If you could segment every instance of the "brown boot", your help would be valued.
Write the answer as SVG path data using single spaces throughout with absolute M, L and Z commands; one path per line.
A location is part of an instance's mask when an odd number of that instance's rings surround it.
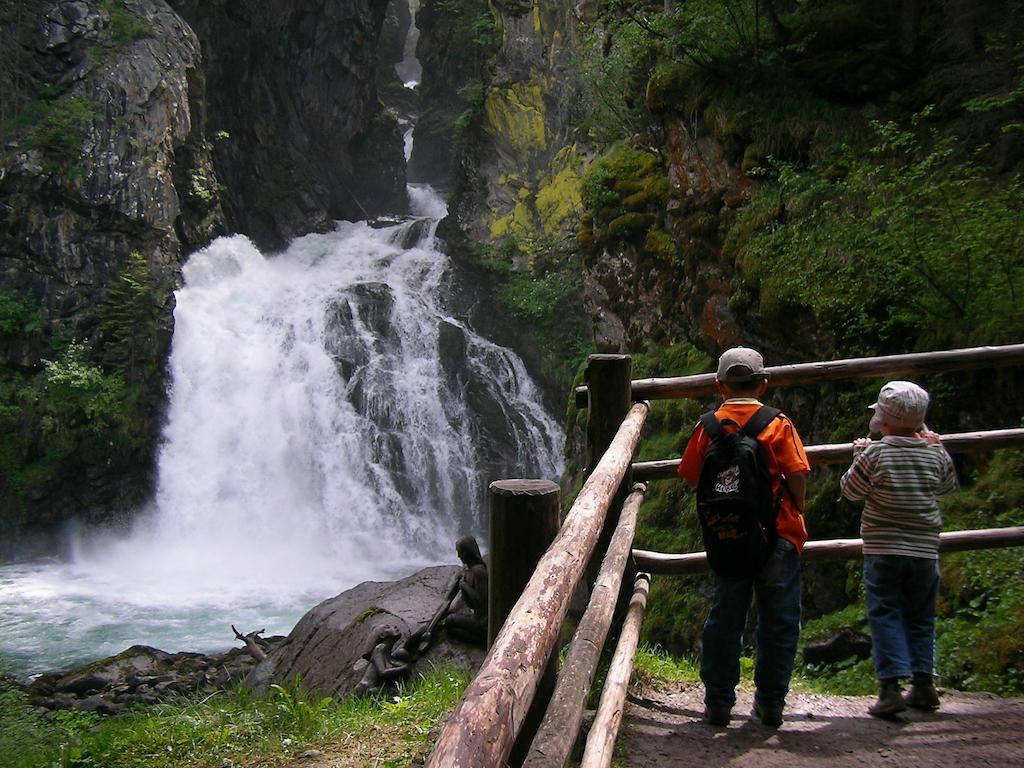
M 898 678 L 881 680 L 880 692 L 876 702 L 868 708 L 868 713 L 873 716 L 881 718 L 891 718 L 896 714 L 906 710 L 907 706 L 902 697 Z
M 940 705 L 939 698 L 934 685 L 934 679 L 932 675 L 925 673 L 914 673 L 912 682 L 903 700 L 907 706 L 917 709 L 933 711 L 938 709 Z

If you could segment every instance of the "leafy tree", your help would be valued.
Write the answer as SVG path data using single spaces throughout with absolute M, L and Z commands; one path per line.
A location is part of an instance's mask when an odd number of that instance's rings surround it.
M 792 309 L 808 309 L 847 349 L 869 351 L 894 339 L 906 347 L 906 333 L 929 345 L 1012 340 L 1024 329 L 1019 293 L 1024 289 L 1024 261 L 1020 257 L 1024 223 L 1019 214 L 1024 198 L 1021 178 L 992 179 L 973 161 L 955 161 L 956 141 L 924 126 L 927 109 L 907 129 L 892 122 L 871 122 L 876 142 L 865 151 L 846 146 L 843 153 L 844 175 L 832 182 L 822 168 L 800 169 L 785 162 L 774 167 L 775 180 L 764 187 L 739 218 L 726 243 L 726 252 L 735 258 L 744 282 L 757 288 L 761 314 L 780 315 Z
M 88 362 L 86 345 L 73 341 L 56 360 L 43 360 L 47 395 L 48 415 L 44 420 L 44 427 L 50 432 L 62 432 L 84 422 L 88 429 L 98 434 L 103 434 L 123 421 L 123 403 L 125 395 L 125 383 L 119 375 L 107 375 L 97 366 Z
M 119 277 L 108 286 L 107 297 L 99 308 L 100 323 L 99 328 L 103 341 L 103 362 L 132 379 L 150 372 L 154 364 L 153 356 L 154 338 L 158 328 L 159 316 L 159 305 L 158 296 L 147 260 L 140 252 L 134 251 L 129 256 L 126 264 Z

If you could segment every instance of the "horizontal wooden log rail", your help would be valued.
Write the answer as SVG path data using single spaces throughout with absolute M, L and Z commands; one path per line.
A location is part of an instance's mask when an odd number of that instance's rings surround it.
M 766 368 L 770 374 L 769 385 L 773 387 L 850 379 L 916 375 L 948 371 L 1024 364 L 1024 343 L 919 353 L 794 364 Z M 707 373 L 691 376 L 632 380 L 632 400 L 674 399 L 706 396 L 715 392 L 715 373 Z M 586 386 L 576 389 L 576 403 L 579 408 L 588 408 L 588 395 Z
M 626 565 L 631 552 L 638 512 L 646 490 L 643 485 L 635 485 L 625 503 L 593 589 L 590 600 L 566 653 L 556 686 L 543 721 L 522 768 L 562 768 L 566 765 L 580 729 L 588 695 L 612 621 Z
M 1020 546 L 1024 546 L 1024 527 L 1001 528 L 946 532 L 941 533 L 939 549 L 942 553 Z M 708 568 L 705 552 L 678 554 L 669 554 L 633 549 L 634 561 L 639 569 L 654 574 L 693 574 L 706 572 Z M 802 561 L 809 562 L 822 560 L 855 559 L 862 556 L 864 542 L 860 539 L 808 541 L 803 548 Z
M 940 436 L 944 446 L 951 452 L 960 453 L 978 450 L 987 450 L 1024 445 L 1024 429 L 1005 429 L 962 433 L 953 433 Z M 805 450 L 812 466 L 852 462 L 853 443 L 843 443 L 807 446 Z M 674 479 L 678 477 L 676 471 L 681 459 L 670 459 L 635 463 L 632 465 L 633 477 L 638 483 L 658 479 Z
M 488 768 L 505 765 L 537 689 L 538 682 L 555 645 L 573 593 L 592 554 L 613 497 L 628 470 L 648 412 L 647 403 L 633 404 L 611 443 L 578 494 L 554 542 L 543 555 L 527 585 L 496 638 L 476 677 L 472 680 L 445 725 L 427 761 L 426 768 Z

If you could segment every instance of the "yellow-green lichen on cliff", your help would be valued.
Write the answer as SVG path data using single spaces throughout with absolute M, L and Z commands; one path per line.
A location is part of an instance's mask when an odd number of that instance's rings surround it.
M 527 83 L 517 83 L 505 88 L 488 90 L 485 101 L 485 130 L 490 134 L 504 138 L 519 157 L 525 161 L 531 152 L 544 150 L 547 145 L 543 100 L 540 85 Z
M 578 217 L 583 208 L 582 195 L 582 169 L 585 161 L 574 146 L 562 148 L 549 165 L 549 174 L 541 180 L 536 194 L 535 205 L 541 226 L 546 234 L 553 235 L 557 233 L 567 219 Z
M 520 199 L 515 205 L 512 211 L 505 215 L 495 219 L 490 226 L 490 237 L 495 240 L 510 236 L 523 237 L 536 229 L 536 223 L 530 206 Z

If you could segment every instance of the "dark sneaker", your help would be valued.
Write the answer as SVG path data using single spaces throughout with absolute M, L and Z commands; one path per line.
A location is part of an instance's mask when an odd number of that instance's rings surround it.
M 706 705 L 702 719 L 704 723 L 715 726 L 726 726 L 730 723 L 731 717 L 731 708 Z
M 883 681 L 877 701 L 868 708 L 868 713 L 873 716 L 881 718 L 890 718 L 898 713 L 906 710 L 907 706 L 902 697 L 898 680 L 892 681 Z
M 783 721 L 783 708 L 779 706 L 770 705 L 755 701 L 752 710 L 751 714 L 760 719 L 763 725 L 775 728 L 779 727 Z
M 935 688 L 932 676 L 928 675 L 915 674 L 912 683 L 903 699 L 904 703 L 909 707 L 917 709 L 933 711 L 938 709 L 940 705 L 938 694 Z

